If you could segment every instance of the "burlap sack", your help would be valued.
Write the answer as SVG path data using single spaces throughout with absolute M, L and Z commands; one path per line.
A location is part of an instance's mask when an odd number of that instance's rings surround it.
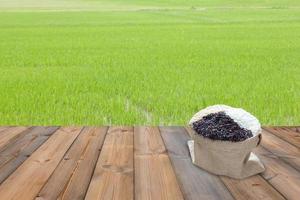
M 217 175 L 223 175 L 239 179 L 245 178 L 262 172 L 266 169 L 255 154 L 251 152 L 260 142 L 261 138 L 261 131 L 260 124 L 256 118 L 242 109 L 238 109 L 223 105 L 215 105 L 217 106 L 212 106 L 198 112 L 191 120 L 189 124 L 192 128 L 192 123 L 200 119 L 207 114 L 223 111 L 238 123 L 242 127 L 252 131 L 254 137 L 252 137 L 240 142 L 236 142 L 216 140 L 212 140 L 208 138 L 205 138 L 195 132 L 192 136 L 193 141 L 189 141 L 188 143 L 190 151 L 194 164 L 208 171 Z

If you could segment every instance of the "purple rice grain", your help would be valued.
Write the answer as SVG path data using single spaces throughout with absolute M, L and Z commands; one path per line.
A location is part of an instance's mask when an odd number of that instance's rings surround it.
M 200 120 L 193 123 L 192 126 L 193 128 L 196 132 L 204 137 L 209 138 L 213 140 L 219 140 L 237 142 L 243 141 L 247 139 L 248 138 L 253 137 L 253 135 L 251 131 L 241 127 L 231 118 L 223 112 L 219 112 L 217 113 L 213 113 L 205 116 Z

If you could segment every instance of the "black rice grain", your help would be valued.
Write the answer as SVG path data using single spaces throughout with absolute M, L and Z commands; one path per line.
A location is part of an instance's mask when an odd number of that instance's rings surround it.
M 200 120 L 193 123 L 192 126 L 193 128 L 196 132 L 204 137 L 209 138 L 215 140 L 220 140 L 236 142 L 242 141 L 253 136 L 253 135 L 251 131 L 241 127 L 231 118 L 223 112 L 219 112 L 217 113 L 213 113 L 205 116 Z

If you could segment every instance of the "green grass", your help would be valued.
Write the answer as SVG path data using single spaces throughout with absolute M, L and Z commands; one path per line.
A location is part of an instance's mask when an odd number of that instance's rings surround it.
M 300 125 L 300 2 L 296 0 L 281 1 L 277 0 L 262 1 L 254 0 L 194 0 L 186 1 L 182 0 L 142 1 L 133 0 L 115 1 L 46 0 L 42 1 L 30 0 L 0 0 L 0 125 L 73 125 L 134 124 L 161 124 L 184 125 L 194 113 L 205 106 L 221 103 L 244 108 L 258 117 L 264 125 Z

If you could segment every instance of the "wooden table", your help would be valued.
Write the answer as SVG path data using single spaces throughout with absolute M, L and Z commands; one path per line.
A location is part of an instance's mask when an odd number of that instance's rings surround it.
M 112 127 L 0 127 L 0 200 L 16 199 L 20 200 L 33 199 L 109 199 L 151 199 L 155 200 L 164 199 L 262 199 L 300 199 L 300 127 L 265 127 L 263 133 L 263 139 L 259 147 L 255 151 L 265 165 L 266 169 L 264 173 L 242 180 L 237 180 L 226 177 L 213 175 L 195 166 L 191 162 L 186 142 L 189 138 L 189 130 L 182 127 Z

